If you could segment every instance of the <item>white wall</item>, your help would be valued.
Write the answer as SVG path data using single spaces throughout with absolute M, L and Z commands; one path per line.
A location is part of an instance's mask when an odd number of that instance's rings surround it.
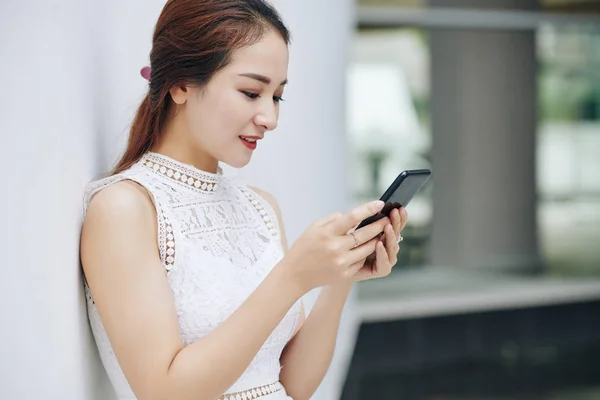
M 99 57 L 97 58 L 102 84 L 98 89 L 98 112 L 102 114 L 100 146 L 102 168 L 110 168 L 117 161 L 126 144 L 129 133 L 129 126 L 147 90 L 148 82 L 140 76 L 140 69 L 149 64 L 149 55 L 151 48 L 154 27 L 166 0 L 106 0 L 98 3 L 97 12 L 103 22 L 95 34 Z
M 78 263 L 78 245 L 82 188 L 96 170 L 94 112 L 91 100 L 95 87 L 88 26 L 92 22 L 91 11 L 84 1 L 66 0 L 59 3 L 39 1 L 8 1 L 0 3 L 0 86 L 2 93 L 0 97 L 1 166 L 3 171 L 1 205 L 3 212 L 3 231 L 1 239 L 3 277 L 0 281 L 0 399 L 94 400 L 107 399 L 101 371 L 88 328 Z
M 111 400 L 112 394 L 97 356 L 87 324 L 78 263 L 78 246 L 83 186 L 95 175 L 106 170 L 115 161 L 127 138 L 129 123 L 147 87 L 138 70 L 147 64 L 153 26 L 165 0 L 110 0 L 102 2 L 23 0 L 0 3 L 0 87 L 4 95 L 0 98 L 1 162 L 5 175 L 1 199 L 6 229 L 1 236 L 5 271 L 0 282 L 0 306 L 2 326 L 0 333 L 0 399 Z M 330 0 L 325 8 L 320 0 L 292 1 L 274 1 L 291 27 L 293 36 L 289 84 L 278 130 L 269 135 L 249 168 L 239 171 L 253 183 L 273 193 L 282 205 L 289 241 L 293 242 L 313 219 L 348 207 L 344 121 L 344 82 L 353 11 L 352 0 Z M 343 320 L 335 362 L 314 399 L 335 399 L 345 375 L 345 366 L 351 351 L 356 326 L 350 296 L 350 306 Z M 313 293 L 307 297 L 309 309 L 317 293 Z

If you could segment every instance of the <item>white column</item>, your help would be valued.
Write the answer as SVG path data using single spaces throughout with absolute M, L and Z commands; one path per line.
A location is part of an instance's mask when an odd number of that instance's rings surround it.
M 88 326 L 82 287 L 78 250 L 81 216 L 83 188 L 96 172 L 95 133 L 92 99 L 98 84 L 93 69 L 90 27 L 94 18 L 88 2 L 72 0 L 53 2 L 42 0 L 0 2 L 0 86 L 2 93 L 0 100 L 0 147 L 3 151 L 0 163 L 3 173 L 0 203 L 3 214 L 2 252 L 3 256 L 0 284 L 0 355 L 0 399 L 17 399 L 110 400 L 110 391 L 101 379 L 101 368 Z
M 277 0 L 272 3 L 277 7 L 291 30 L 289 85 L 284 96 L 287 100 L 282 104 L 280 122 L 276 131 L 268 133 L 249 166 L 240 171 L 253 184 L 273 194 L 280 204 L 290 246 L 312 221 L 333 212 L 347 210 L 350 204 L 348 177 L 347 131 L 345 125 L 345 95 L 346 71 L 354 29 L 354 3 L 349 0 L 329 0 L 325 6 L 321 0 L 294 1 L 290 0 Z M 334 400 L 339 398 L 353 348 L 358 322 L 354 311 L 355 295 L 351 293 L 340 328 L 334 360 L 326 377 L 313 399 L 318 400 Z M 309 312 L 319 292 L 313 291 L 305 298 Z
M 434 210 L 432 241 L 432 264 L 478 268 L 535 270 L 540 267 L 536 227 L 535 145 L 537 118 L 537 72 L 535 33 L 530 31 L 487 31 L 455 29 L 435 29 L 430 33 L 432 77 L 431 93 L 433 142 Z M 510 7 L 516 6 L 514 1 L 498 0 L 487 5 Z M 455 4 L 479 6 L 476 0 L 463 0 Z M 434 0 L 435 5 L 448 6 L 448 2 Z

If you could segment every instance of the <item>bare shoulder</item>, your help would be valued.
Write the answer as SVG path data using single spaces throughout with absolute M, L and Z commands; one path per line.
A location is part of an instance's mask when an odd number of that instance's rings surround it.
M 113 215 L 118 216 L 129 215 L 134 218 L 139 216 L 149 209 L 153 209 L 153 205 L 149 195 L 143 187 L 135 182 L 130 180 L 123 180 L 112 185 L 102 190 L 93 197 L 89 205 L 86 215 L 86 220 L 93 219 L 96 215 L 109 216 Z
M 81 236 L 81 254 L 84 270 L 88 270 L 97 264 L 98 254 L 107 248 L 115 248 L 117 243 L 124 241 L 141 250 L 152 250 L 156 242 L 154 238 L 157 231 L 155 209 L 149 194 L 142 186 L 132 181 L 125 180 L 113 184 L 97 193 L 90 201 L 83 224 Z

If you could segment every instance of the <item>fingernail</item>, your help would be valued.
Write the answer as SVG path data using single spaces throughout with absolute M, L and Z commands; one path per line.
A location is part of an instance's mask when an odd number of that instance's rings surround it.
M 374 202 L 376 210 L 379 211 L 384 207 L 385 203 L 383 201 L 379 200 L 378 200 Z

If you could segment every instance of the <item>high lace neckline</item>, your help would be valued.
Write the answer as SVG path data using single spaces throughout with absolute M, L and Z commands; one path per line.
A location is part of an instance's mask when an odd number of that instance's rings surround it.
M 222 170 L 219 168 L 217 173 L 212 173 L 201 170 L 190 164 L 185 164 L 170 157 L 156 152 L 148 151 L 140 160 L 141 165 L 156 173 L 165 177 L 173 181 L 191 188 L 198 191 L 211 194 L 217 191 L 223 178 Z

